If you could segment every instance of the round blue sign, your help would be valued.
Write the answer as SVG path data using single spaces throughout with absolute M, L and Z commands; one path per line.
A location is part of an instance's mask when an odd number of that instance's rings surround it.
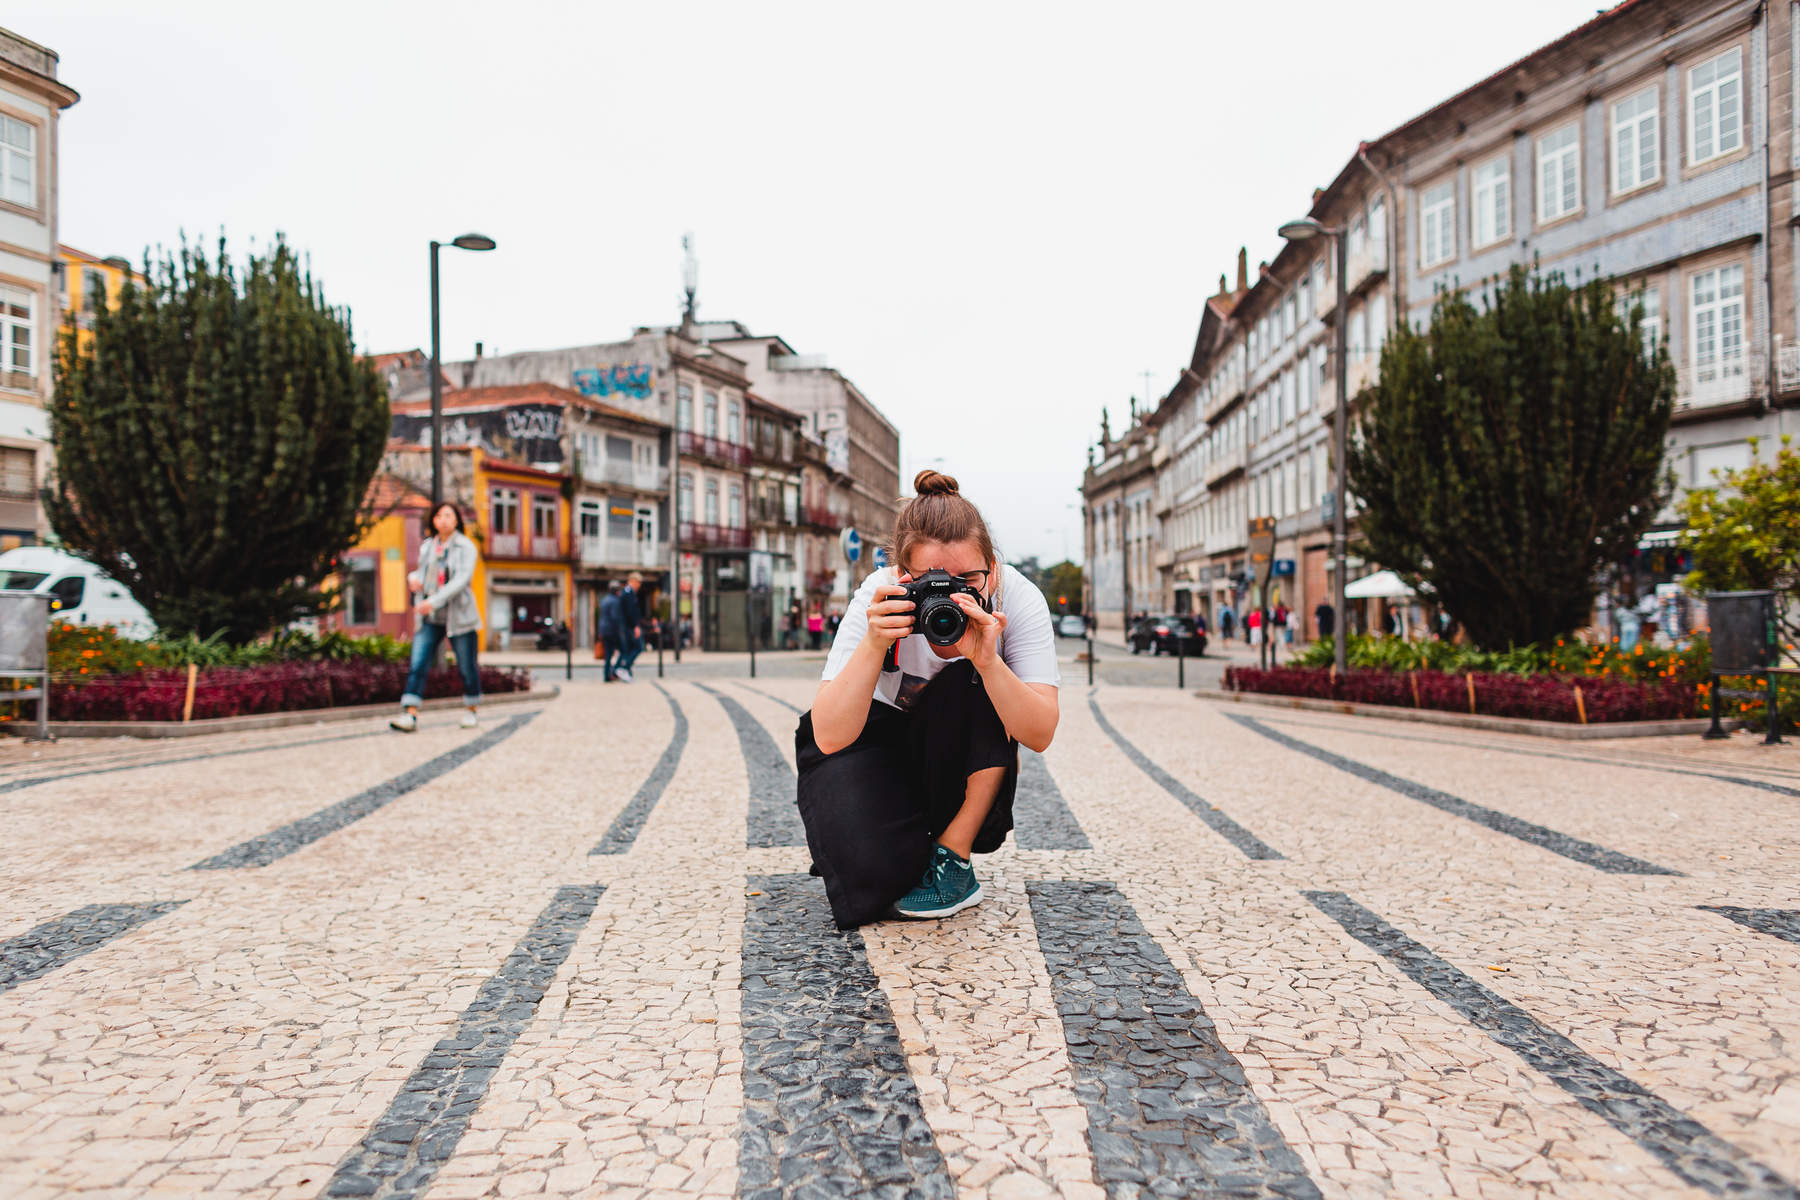
M 873 557 L 874 564 L 877 569 L 882 569 L 888 567 L 888 554 L 885 546 L 876 546 Z
M 847 528 L 842 535 L 842 543 L 844 552 L 848 560 L 853 564 L 859 560 L 861 548 L 861 536 L 855 528 Z

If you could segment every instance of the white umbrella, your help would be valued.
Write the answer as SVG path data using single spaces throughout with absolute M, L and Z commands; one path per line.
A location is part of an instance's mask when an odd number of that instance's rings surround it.
M 1416 596 L 1416 591 L 1407 585 L 1391 570 L 1383 570 L 1348 584 L 1345 589 L 1346 599 L 1376 599 L 1409 598 Z

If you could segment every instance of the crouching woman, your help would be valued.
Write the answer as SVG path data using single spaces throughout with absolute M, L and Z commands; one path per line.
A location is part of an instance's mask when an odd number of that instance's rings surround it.
M 798 802 L 817 873 L 822 875 L 837 926 L 848 929 L 891 913 L 915 919 L 943 918 L 981 901 L 970 855 L 996 851 L 1012 828 L 1019 742 L 1040 752 L 1049 746 L 1057 726 L 1059 676 L 1051 617 L 1041 592 L 1017 571 L 998 562 L 985 521 L 949 476 L 924 470 L 897 518 L 890 565 L 862 582 L 834 638 L 814 704 L 797 728 Z M 914 614 L 903 585 L 933 568 L 944 570 L 973 592 L 952 597 L 968 621 L 961 639 L 939 647 L 914 630 Z

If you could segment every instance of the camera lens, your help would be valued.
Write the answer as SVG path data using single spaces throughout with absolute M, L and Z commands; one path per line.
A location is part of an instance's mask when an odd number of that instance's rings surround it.
M 967 625 L 967 617 L 957 605 L 946 597 L 935 597 L 926 601 L 919 623 L 929 642 L 941 646 L 953 645 L 962 637 Z

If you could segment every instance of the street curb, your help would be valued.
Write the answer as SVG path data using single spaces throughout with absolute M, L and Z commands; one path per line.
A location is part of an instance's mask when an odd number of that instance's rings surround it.
M 251 731 L 397 714 L 397 702 L 194 720 L 189 722 L 48 722 L 49 739 L 122 737 L 146 739 L 165 739 Z M 550 700 L 560 695 L 560 686 L 521 692 L 483 695 L 482 707 Z M 421 711 L 435 711 L 463 708 L 460 697 L 424 700 Z M 26 728 L 36 728 L 19 722 L 15 731 L 22 736 Z
M 1192 692 L 1198 699 L 1396 720 L 1567 740 L 1584 740 L 1691 735 L 1703 734 L 1711 723 L 1705 718 L 1589 724 L 1585 725 L 1529 719 L 1408 708 L 1274 694 L 1236 692 L 1214 689 L 1197 689 Z M 1722 725 L 1728 730 L 1739 728 L 1740 722 L 1725 720 Z

